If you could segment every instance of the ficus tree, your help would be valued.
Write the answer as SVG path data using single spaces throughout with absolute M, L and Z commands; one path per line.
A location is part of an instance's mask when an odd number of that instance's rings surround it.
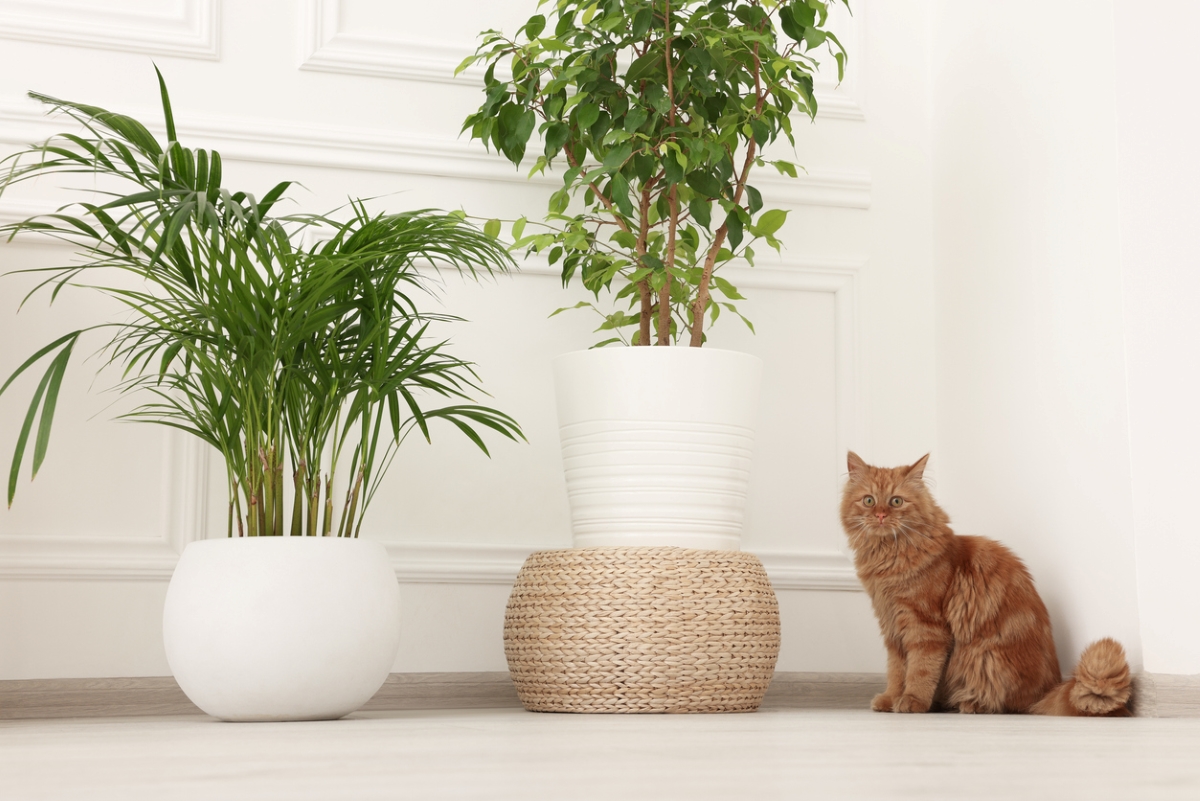
M 539 7 L 554 2 L 547 14 L 536 13 L 511 37 L 493 29 L 483 33 L 481 46 L 458 69 L 484 63 L 485 100 L 463 128 L 520 167 L 533 140 L 539 148 L 530 176 L 561 164 L 563 184 L 551 197 L 543 228 L 532 228 L 523 217 L 513 224 L 514 248 L 546 254 L 551 264 L 561 264 L 564 286 L 577 275 L 589 291 L 614 290 L 619 310 L 607 315 L 600 329 L 617 335 L 599 344 L 667 345 L 685 339 L 694 347 L 705 341 L 705 320 L 714 323 L 723 309 L 737 314 L 738 290 L 716 273 L 721 266 L 739 257 L 752 264 L 758 239 L 779 250 L 777 234 L 787 218 L 786 210 L 768 209 L 751 180 L 755 168 L 770 164 L 783 175 L 797 177 L 796 164 L 764 156 L 764 149 L 783 135 L 794 146 L 792 115 L 797 112 L 814 119 L 818 109 L 812 86 L 818 53 L 832 57 L 841 80 L 847 52 L 828 27 L 829 1 L 815 0 L 541 0 Z M 499 233 L 499 221 L 490 222 L 490 232 Z

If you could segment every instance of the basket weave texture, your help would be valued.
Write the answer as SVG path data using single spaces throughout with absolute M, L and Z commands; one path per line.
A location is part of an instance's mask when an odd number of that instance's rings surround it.
M 762 563 L 753 555 L 737 551 L 698 550 L 668 547 L 600 547 L 536 552 L 529 556 L 517 577 L 505 614 L 504 642 L 509 669 L 522 704 L 530 711 L 617 713 L 683 713 L 752 711 L 758 708 L 772 678 L 781 640 L 778 603 Z

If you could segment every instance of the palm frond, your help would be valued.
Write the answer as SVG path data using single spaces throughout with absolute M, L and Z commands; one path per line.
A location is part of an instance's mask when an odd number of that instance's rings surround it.
M 484 429 L 515 441 L 524 437 L 515 419 L 472 400 L 482 390 L 472 365 L 447 354 L 447 342 L 431 338 L 430 324 L 455 321 L 454 315 L 422 312 L 418 300 L 430 291 L 424 268 L 451 269 L 474 279 L 510 270 L 514 264 L 506 249 L 458 215 L 424 209 L 396 214 L 371 214 L 362 201 L 351 201 L 347 221 L 333 215 L 272 215 L 292 183 L 279 182 L 260 197 L 224 187 L 221 154 L 181 144 L 166 83 L 157 73 L 167 141 L 159 141 L 138 120 L 97 107 L 30 93 L 52 110 L 78 122 L 83 133 L 66 133 L 0 161 L 0 191 L 38 177 L 87 173 L 107 178 L 98 197 L 0 228 L 9 237 L 33 230 L 69 243 L 84 262 L 20 271 L 38 278 L 26 298 L 50 291 L 52 302 L 65 288 L 98 291 L 124 304 L 127 319 L 69 333 L 35 352 L 0 387 L 0 395 L 37 362 L 50 358 L 22 424 L 9 477 L 10 506 L 31 436 L 35 475 L 47 454 L 59 390 L 75 345 L 82 335 L 105 329 L 101 363 L 122 372 L 114 391 L 148 398 L 120 419 L 164 425 L 200 438 L 225 458 L 230 490 L 230 527 L 253 534 L 316 533 L 323 479 L 325 498 L 323 530 L 331 530 L 334 474 L 345 469 L 353 485 L 336 530 L 354 536 L 397 447 L 413 429 L 430 439 L 430 420 L 445 420 L 487 453 Z M 284 491 L 293 493 L 291 527 L 284 527 Z M 302 246 L 306 232 L 315 228 L 325 233 L 318 245 Z M 281 479 L 285 460 L 296 471 L 292 482 Z M 427 407 L 432 398 L 450 399 L 450 405 Z

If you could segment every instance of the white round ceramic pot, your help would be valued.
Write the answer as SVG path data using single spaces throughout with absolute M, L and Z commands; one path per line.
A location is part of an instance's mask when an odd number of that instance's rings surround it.
M 618 546 L 673 546 L 704 549 L 739 550 L 743 524 L 762 369 L 761 359 L 744 353 L 704 348 L 654 346 L 598 349 L 564 354 L 553 361 L 559 422 L 575 547 Z
M 385 548 L 378 542 L 348 538 L 308 537 L 249 537 L 196 541 L 186 547 L 169 584 L 164 611 L 164 640 L 168 662 L 183 692 L 204 712 L 227 721 L 323 720 L 340 718 L 361 706 L 383 685 L 394 662 L 400 639 L 400 600 L 397 579 Z

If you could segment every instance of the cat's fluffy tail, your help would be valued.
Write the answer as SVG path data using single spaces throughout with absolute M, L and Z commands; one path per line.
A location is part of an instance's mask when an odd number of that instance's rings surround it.
M 1056 687 L 1028 711 L 1033 714 L 1068 716 L 1130 716 L 1128 706 L 1131 696 L 1131 676 L 1124 649 L 1114 639 L 1104 638 L 1089 645 L 1081 655 L 1074 676 Z

